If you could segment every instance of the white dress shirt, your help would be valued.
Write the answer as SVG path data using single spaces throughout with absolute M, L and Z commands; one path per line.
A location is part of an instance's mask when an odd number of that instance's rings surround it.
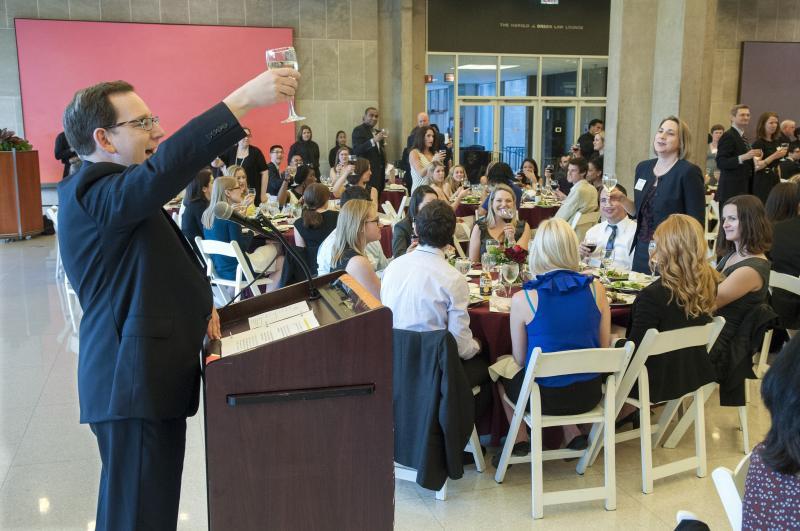
M 574 184 L 568 195 L 555 215 L 555 217 L 561 218 L 570 221 L 574 215 L 578 212 L 584 213 L 597 211 L 599 207 L 598 194 L 594 186 L 584 179 L 580 179 L 577 183 Z
M 331 272 L 331 267 L 332 249 L 336 235 L 336 229 L 334 229 L 326 238 L 319 247 L 317 256 L 318 268 L 318 275 L 323 275 Z M 366 256 L 379 276 L 381 271 L 385 269 L 389 262 L 384 253 L 380 241 L 370 242 L 365 246 L 365 252 Z
M 612 261 L 612 268 L 618 270 L 630 271 L 632 264 L 633 254 L 631 251 L 631 247 L 636 231 L 637 223 L 626 216 L 622 220 L 617 223 L 617 233 L 614 242 L 613 252 L 611 257 Z M 604 257 L 607 243 L 612 231 L 610 224 L 606 220 L 590 228 L 586 233 L 585 240 L 594 240 L 597 244 L 597 248 L 589 257 L 588 262 L 591 267 L 599 267 L 601 264 L 601 259 Z
M 393 328 L 422 332 L 448 329 L 457 342 L 459 355 L 462 359 L 470 359 L 480 350 L 479 344 L 473 337 L 469 325 L 470 320 L 467 311 L 469 300 L 469 288 L 466 278 L 448 263 L 441 249 L 420 245 L 416 250 L 401 256 L 391 262 L 384 273 L 381 285 L 381 302 L 393 311 Z

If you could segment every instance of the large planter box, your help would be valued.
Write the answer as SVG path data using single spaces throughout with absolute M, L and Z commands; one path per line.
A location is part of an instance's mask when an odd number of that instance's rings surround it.
M 43 220 L 41 200 L 41 186 L 40 181 L 38 151 L 15 152 L 1 151 L 0 156 L 0 238 L 23 238 L 41 233 L 43 229 Z

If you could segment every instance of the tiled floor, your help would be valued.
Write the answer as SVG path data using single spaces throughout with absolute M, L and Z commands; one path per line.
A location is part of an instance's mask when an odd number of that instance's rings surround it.
M 100 465 L 94 439 L 87 426 L 79 424 L 75 377 L 77 341 L 62 313 L 62 300 L 55 281 L 54 237 L 41 237 L 29 241 L 0 244 L 0 460 L 0 529 L 92 530 Z M 715 530 L 729 527 L 710 477 L 699 479 L 691 472 L 656 482 L 654 494 L 641 494 L 638 440 L 617 446 L 618 503 L 616 511 L 605 511 L 601 501 L 546 507 L 543 521 L 530 519 L 530 470 L 521 464 L 510 469 L 502 486 L 493 481 L 493 467 L 480 475 L 471 466 L 462 480 L 450 482 L 447 501 L 436 501 L 432 493 L 407 482 L 397 482 L 395 526 L 399 529 L 503 529 L 588 527 L 595 529 L 673 529 L 676 510 L 689 509 L 702 516 Z M 206 529 L 205 475 L 201 415 L 189 420 L 179 529 Z M 706 407 L 709 472 L 719 465 L 733 468 L 743 455 L 736 410 L 718 407 L 715 394 Z M 547 462 L 544 470 L 545 490 L 600 485 L 603 470 L 602 458 L 581 478 L 574 473 L 574 463 Z M 762 440 L 770 419 L 755 391 L 748 409 L 752 443 Z M 655 463 L 688 455 L 693 449 L 691 430 L 676 450 L 659 449 L 654 455 Z

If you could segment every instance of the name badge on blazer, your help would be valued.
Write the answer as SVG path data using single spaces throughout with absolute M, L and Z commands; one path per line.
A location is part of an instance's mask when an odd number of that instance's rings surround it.
M 641 191 L 645 188 L 646 181 L 645 179 L 640 178 L 635 185 L 635 190 Z

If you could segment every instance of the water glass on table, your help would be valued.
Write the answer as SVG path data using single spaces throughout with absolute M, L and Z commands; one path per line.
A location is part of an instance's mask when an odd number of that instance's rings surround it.
M 467 273 L 470 271 L 472 264 L 470 260 L 465 258 L 457 258 L 454 265 L 457 271 L 462 275 L 467 276 Z

